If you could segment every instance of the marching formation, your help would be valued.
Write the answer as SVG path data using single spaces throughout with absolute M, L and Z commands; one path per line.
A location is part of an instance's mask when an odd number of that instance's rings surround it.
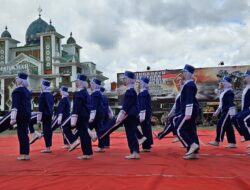
M 62 86 L 60 89 L 61 98 L 58 106 L 56 112 L 54 112 L 54 98 L 50 88 L 50 82 L 44 79 L 41 84 L 41 93 L 39 97 L 39 101 L 38 112 L 32 112 L 31 105 L 31 93 L 28 89 L 28 75 L 25 73 L 18 73 L 16 80 L 16 87 L 12 94 L 12 110 L 0 120 L 1 132 L 7 129 L 9 125 L 16 125 L 19 144 L 20 154 L 16 160 L 30 160 L 30 145 L 40 138 L 44 137 L 45 147 L 40 153 L 51 153 L 53 143 L 52 139 L 53 133 L 57 128 L 61 129 L 63 136 L 64 148 L 73 151 L 77 146 L 81 145 L 82 155 L 77 158 L 87 160 L 93 157 L 92 142 L 98 140 L 98 148 L 93 152 L 100 153 L 104 153 L 107 148 L 110 148 L 110 135 L 121 126 L 124 126 L 130 153 L 125 159 L 139 159 L 141 152 L 151 152 L 153 141 L 152 133 L 160 140 L 171 132 L 176 138 L 173 142 L 180 141 L 186 150 L 182 159 L 198 159 L 200 147 L 197 133 L 196 120 L 199 114 L 200 108 L 199 104 L 196 98 L 197 88 L 194 79 L 195 68 L 190 65 L 185 65 L 180 82 L 181 89 L 175 100 L 175 103 L 167 117 L 164 130 L 157 134 L 152 132 L 151 121 L 152 112 L 151 99 L 149 92 L 149 78 L 144 76 L 139 79 L 140 92 L 137 94 L 134 87 L 136 80 L 135 74 L 127 70 L 124 74 L 123 82 L 127 88 L 121 109 L 117 117 L 113 115 L 113 113 L 109 105 L 108 99 L 105 95 L 105 88 L 101 86 L 101 81 L 97 79 L 93 79 L 90 83 L 91 89 L 91 94 L 87 91 L 88 86 L 87 77 L 82 74 L 77 75 L 75 82 L 77 90 L 74 93 L 72 110 L 67 86 Z M 228 143 L 227 148 L 237 148 L 234 130 L 234 126 L 245 141 L 250 140 L 250 70 L 247 70 L 244 76 L 247 85 L 243 91 L 241 111 L 236 114 L 236 107 L 234 103 L 234 93 L 231 85 L 232 81 L 227 75 L 218 83 L 221 91 L 219 107 L 213 115 L 219 118 L 216 128 L 216 138 L 208 144 L 218 147 L 223 140 L 226 132 Z M 34 130 L 33 124 L 39 124 L 43 127 L 41 133 Z M 141 125 L 141 131 L 137 128 Z M 31 136 L 31 140 L 29 140 L 29 132 Z M 142 145 L 142 150 L 140 151 L 140 145 Z

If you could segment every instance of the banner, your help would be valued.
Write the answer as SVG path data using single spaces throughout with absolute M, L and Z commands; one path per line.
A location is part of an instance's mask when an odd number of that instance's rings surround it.
M 224 66 L 222 67 L 201 68 L 197 68 L 194 75 L 194 79 L 197 85 L 198 90 L 197 97 L 199 101 L 217 101 L 219 96 L 218 90 L 218 84 L 221 79 L 226 75 L 231 77 L 233 81 L 233 87 L 235 95 L 235 99 L 241 99 L 242 90 L 244 89 L 243 75 L 247 69 L 250 69 L 250 66 Z M 174 100 L 180 89 L 179 82 L 182 78 L 181 70 L 162 70 L 158 71 L 135 72 L 137 80 L 143 76 L 150 78 L 149 91 L 151 95 L 153 100 L 164 99 L 170 102 Z M 123 83 L 123 79 L 124 73 L 117 73 L 117 84 L 118 100 L 120 106 L 126 89 L 126 87 Z M 136 82 L 135 88 L 138 93 L 139 91 L 139 86 Z

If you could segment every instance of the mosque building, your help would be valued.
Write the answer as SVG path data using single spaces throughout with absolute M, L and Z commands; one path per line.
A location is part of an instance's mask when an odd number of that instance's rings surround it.
M 41 11 L 39 11 L 39 18 L 31 23 L 28 28 L 25 35 L 26 43 L 24 46 L 17 46 L 20 42 L 14 38 L 8 30 L 7 26 L 1 35 L 0 40 L 0 87 L 1 103 L 0 107 L 1 111 L 6 110 L 10 110 L 11 106 L 11 93 L 15 87 L 15 79 L 16 75 L 20 70 L 29 74 L 30 89 L 32 89 L 32 98 L 33 107 L 37 107 L 37 101 L 40 91 L 40 85 L 43 78 L 51 82 L 51 86 L 54 91 L 58 90 L 62 85 L 68 87 L 71 95 L 75 88 L 75 83 L 73 81 L 78 73 L 86 74 L 90 80 L 93 78 L 97 78 L 103 82 L 109 78 L 104 76 L 102 72 L 96 69 L 96 64 L 92 62 L 81 62 L 80 57 L 80 51 L 82 48 L 76 41 L 71 32 L 69 37 L 67 40 L 66 44 L 62 44 L 63 35 L 57 32 L 51 21 L 48 23 L 41 18 Z

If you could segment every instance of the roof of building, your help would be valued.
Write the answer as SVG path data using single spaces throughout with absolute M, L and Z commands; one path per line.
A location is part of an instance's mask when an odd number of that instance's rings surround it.
M 3 33 L 2 31 L 1 38 L 11 38 L 11 35 L 8 30 L 7 26 L 6 25 L 5 30 Z
M 71 31 L 70 36 L 67 41 L 67 44 L 76 44 L 76 42 L 74 38 L 72 37 L 72 33 Z
M 26 32 L 26 46 L 33 45 L 39 45 L 40 43 L 40 38 L 38 34 L 41 33 L 47 32 L 46 31 L 49 26 L 47 22 L 40 18 L 42 17 L 39 14 L 39 18 L 31 23 L 28 28 Z

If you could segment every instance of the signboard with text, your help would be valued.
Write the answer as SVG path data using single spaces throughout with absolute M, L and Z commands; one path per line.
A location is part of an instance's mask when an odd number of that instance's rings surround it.
M 244 85 L 242 76 L 245 71 L 250 68 L 249 66 L 227 66 L 222 67 L 198 68 L 195 72 L 194 79 L 196 82 L 198 89 L 197 98 L 201 101 L 214 101 L 218 99 L 219 94 L 217 93 L 218 83 L 221 78 L 226 75 L 230 76 L 233 80 L 233 86 L 235 94 L 236 99 L 240 99 Z M 135 72 L 137 80 L 142 76 L 146 76 L 146 77 L 150 78 L 149 91 L 152 97 L 155 99 L 159 98 L 168 100 L 169 101 L 173 101 L 176 96 L 180 90 L 179 81 L 182 77 L 181 70 L 162 70 L 158 71 Z M 117 73 L 117 82 L 118 100 L 120 105 L 124 94 L 126 90 L 126 86 L 123 85 L 122 79 L 124 75 L 123 73 Z M 138 84 L 136 84 L 135 87 L 138 93 Z

